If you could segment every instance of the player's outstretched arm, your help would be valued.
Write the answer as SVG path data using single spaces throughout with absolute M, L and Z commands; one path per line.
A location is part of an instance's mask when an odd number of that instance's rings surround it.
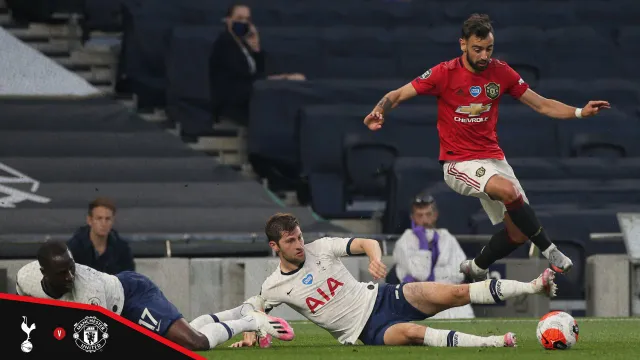
M 528 89 L 520 98 L 521 102 L 527 105 L 539 113 L 557 119 L 567 119 L 587 117 L 593 116 L 599 113 L 600 110 L 610 108 L 609 102 L 600 100 L 594 101 L 590 101 L 582 108 L 578 108 L 570 106 L 555 100 L 546 98 L 536 93 L 535 91 Z
M 381 261 L 382 253 L 378 241 L 373 239 L 355 238 L 351 243 L 349 250 L 351 254 L 366 254 L 369 258 L 370 262 L 369 267 L 369 271 L 375 280 L 384 279 L 387 273 L 386 265 Z
M 400 88 L 389 92 L 379 101 L 370 114 L 365 117 L 364 122 L 369 128 L 369 129 L 374 131 L 380 129 L 384 121 L 384 116 L 392 109 L 398 106 L 402 102 L 417 96 L 417 92 L 412 84 L 409 83 Z

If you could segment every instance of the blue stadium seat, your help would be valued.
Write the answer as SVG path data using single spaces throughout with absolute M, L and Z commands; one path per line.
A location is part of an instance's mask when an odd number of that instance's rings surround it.
M 395 42 L 394 48 L 397 52 L 398 70 L 401 76 L 412 78 L 420 75 L 430 68 L 440 63 L 451 59 L 460 56 L 460 48 L 457 42 L 460 36 L 460 26 L 445 26 L 432 28 L 403 26 L 397 28 L 393 31 Z
M 637 47 L 640 42 L 640 26 L 621 26 L 619 29 L 618 37 L 617 39 L 620 47 L 623 54 L 632 56 L 636 56 L 640 55 L 640 49 Z
M 115 32 L 122 31 L 121 12 L 121 4 L 119 1 L 105 0 L 85 0 L 83 6 L 84 6 L 83 17 L 81 21 L 82 29 L 86 39 L 91 31 Z
M 550 66 L 545 76 L 552 77 L 575 78 L 584 78 L 584 74 L 592 73 L 597 68 L 598 77 L 622 77 L 619 65 L 619 50 L 612 38 L 608 34 L 589 26 L 574 26 L 547 30 L 547 40 L 545 44 L 545 51 L 554 55 L 550 62 Z M 589 39 L 589 46 L 584 46 L 584 39 Z
M 557 123 L 558 133 L 558 139 L 560 147 L 560 152 L 563 157 L 575 156 L 577 151 L 578 140 L 586 135 L 592 135 L 594 143 L 608 143 L 624 147 L 626 157 L 635 157 L 640 156 L 640 145 L 637 140 L 640 136 L 640 125 L 636 119 L 631 117 L 620 111 L 610 109 L 593 118 L 582 119 L 579 121 L 562 121 Z
M 334 174 L 340 179 L 344 178 L 343 155 L 343 138 L 349 134 L 368 134 L 371 139 L 392 145 L 397 148 L 400 156 L 417 156 L 437 153 L 438 146 L 437 137 L 437 130 L 435 125 L 436 111 L 435 107 L 425 107 L 408 105 L 398 109 L 393 112 L 382 130 L 372 133 L 362 124 L 363 114 L 370 112 L 371 106 L 359 106 L 337 105 L 335 106 L 312 106 L 303 108 L 300 121 L 300 156 L 303 176 L 308 177 L 313 207 L 319 193 L 316 188 L 328 189 L 327 185 L 319 184 L 314 178 L 327 179 L 319 176 Z M 361 216 L 359 212 L 346 212 L 340 217 L 356 217 Z M 323 193 L 322 196 L 335 196 L 330 193 Z M 383 200 L 384 194 L 380 193 L 379 200 Z M 328 216 L 318 210 L 322 216 Z M 433 119 L 430 124 L 427 119 Z M 434 139 L 431 143 L 428 139 Z
M 505 159 L 513 169 L 515 174 L 518 179 L 560 179 L 565 178 L 568 176 L 567 172 L 563 169 L 555 158 L 538 158 L 534 157 L 524 158 L 508 158 Z
M 497 128 L 498 140 L 507 157 L 553 157 L 559 155 L 556 140 L 556 121 L 543 116 L 526 106 L 518 104 L 516 105 L 505 105 L 500 107 L 500 111 Z
M 548 208 L 544 210 L 540 209 L 534 204 L 533 207 L 542 225 L 545 229 L 552 239 L 559 238 L 575 239 L 582 242 L 589 243 L 589 233 L 616 233 L 620 231 L 616 215 L 619 211 L 627 211 L 636 212 L 640 211 L 640 207 L 634 204 L 624 205 L 618 205 L 614 207 L 599 209 L 566 209 L 554 210 Z M 472 229 L 475 234 L 493 234 L 500 226 L 493 226 L 484 212 L 479 212 L 472 217 Z
M 274 66 L 278 73 L 290 73 L 299 72 L 304 74 L 309 78 L 319 77 L 323 75 L 322 70 L 323 66 L 321 54 L 323 50 L 322 41 L 322 35 L 317 29 L 305 27 L 290 28 L 284 27 L 261 27 L 260 30 L 261 45 L 268 54 L 269 58 L 276 63 Z
M 398 155 L 398 150 L 394 145 L 377 139 L 373 132 L 361 134 L 346 134 L 343 140 L 343 173 L 346 185 L 347 201 L 351 201 L 352 199 L 371 198 L 378 200 L 385 191 L 387 187 L 387 179 L 394 162 Z
M 393 168 L 388 180 L 388 184 L 385 209 L 382 222 L 383 232 L 386 233 L 398 234 L 403 232 L 410 224 L 409 217 L 411 201 L 415 195 L 436 183 L 441 182 L 443 178 L 442 166 L 438 162 L 437 157 L 398 157 L 394 163 Z
M 534 26 L 544 28 L 554 28 L 562 26 L 568 26 L 574 24 L 576 20 L 573 11 L 573 7 L 571 3 L 552 1 L 523 1 L 504 3 L 491 3 L 489 15 L 495 20 L 495 24 L 498 34 L 502 27 L 509 26 Z
M 604 180 L 619 179 L 631 179 L 640 178 L 640 158 L 625 158 L 615 159 L 584 157 L 586 158 L 561 158 L 555 160 L 567 174 L 567 177 L 587 179 L 600 179 Z
M 640 201 L 640 182 L 632 180 L 605 180 L 564 179 L 562 180 L 522 180 L 521 183 L 529 200 L 533 204 L 547 204 L 564 203 L 579 204 L 583 207 L 601 207 L 607 204 L 620 203 L 634 203 Z
M 479 199 L 475 197 L 461 195 L 455 192 L 443 181 L 427 189 L 427 191 L 433 195 L 437 202 L 440 215 L 438 222 L 439 227 L 447 228 L 452 234 L 471 234 L 470 220 L 472 215 L 482 209 L 482 206 Z
M 268 177 L 271 182 L 277 180 L 270 175 L 278 176 L 280 181 L 284 181 L 280 175 L 288 175 L 293 178 L 298 176 L 299 170 L 298 113 L 303 106 L 324 104 L 329 105 L 339 103 L 365 104 L 371 108 L 382 96 L 390 90 L 402 86 L 404 80 L 319 80 L 302 82 L 282 81 L 257 81 L 254 85 L 254 92 L 251 103 L 249 127 L 248 132 L 248 145 L 253 167 L 260 175 Z M 359 114 L 364 118 L 365 114 Z
M 603 0 L 587 0 L 585 1 L 576 1 L 574 10 L 576 18 L 584 25 L 600 27 L 613 27 L 623 25 L 636 25 L 640 16 L 640 5 L 637 1 L 631 0 L 616 0 L 615 2 Z
M 180 26 L 173 29 L 167 60 L 167 112 L 170 119 L 177 123 L 181 123 L 185 132 L 189 133 L 190 123 L 211 123 L 211 113 L 208 63 L 213 43 L 222 29 L 222 26 Z

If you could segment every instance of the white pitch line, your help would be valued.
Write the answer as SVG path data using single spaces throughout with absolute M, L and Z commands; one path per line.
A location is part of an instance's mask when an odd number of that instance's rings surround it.
M 480 319 L 435 319 L 431 320 L 427 319 L 423 321 L 433 323 L 460 323 L 503 322 L 539 322 L 539 319 L 501 319 L 482 318 Z M 615 322 L 640 321 L 640 317 L 620 318 L 584 318 L 576 317 L 576 320 L 580 322 L 602 322 L 611 321 Z M 301 320 L 303 321 L 291 321 L 292 324 L 310 325 L 315 323 L 308 321 Z

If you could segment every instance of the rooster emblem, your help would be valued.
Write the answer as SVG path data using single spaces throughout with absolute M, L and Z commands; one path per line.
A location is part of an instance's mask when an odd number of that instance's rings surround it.
M 27 324 L 27 318 L 26 316 L 22 316 L 23 318 L 23 322 L 21 326 L 22 331 L 26 333 L 27 334 L 27 338 L 21 345 L 21 350 L 26 353 L 30 352 L 32 350 L 33 346 L 30 342 L 30 334 L 36 327 L 35 323 L 32 323 L 29 327 Z

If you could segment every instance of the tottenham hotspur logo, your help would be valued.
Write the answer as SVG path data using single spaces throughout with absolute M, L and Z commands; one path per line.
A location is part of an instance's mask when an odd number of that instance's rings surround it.
M 26 316 L 22 316 L 23 318 L 23 322 L 21 326 L 22 331 L 26 333 L 27 337 L 27 338 L 21 345 L 21 350 L 25 353 L 29 353 L 33 348 L 33 346 L 29 340 L 30 340 L 30 334 L 36 327 L 35 323 L 32 323 L 29 327 L 27 324 L 27 318 Z
M 81 321 L 75 324 L 74 325 L 74 332 L 73 337 L 77 346 L 83 350 L 90 353 L 98 351 L 104 347 L 109 336 L 107 333 L 107 325 L 94 316 L 87 316 Z

